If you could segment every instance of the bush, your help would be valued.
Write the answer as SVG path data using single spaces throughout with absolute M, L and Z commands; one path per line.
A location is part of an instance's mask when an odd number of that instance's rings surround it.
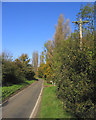
M 90 56 L 90 50 L 86 49 L 86 52 L 85 49 L 80 50 L 76 51 L 72 51 L 69 53 L 67 53 L 69 55 L 64 54 L 64 56 L 62 54 L 62 57 L 60 53 L 62 53 L 66 52 L 64 51 L 66 50 L 62 49 L 61 50 L 59 54 L 60 56 L 57 60 L 59 59 L 59 63 L 55 64 L 57 68 L 56 71 L 55 69 L 55 77 L 58 88 L 57 89 L 57 97 L 63 100 L 64 106 L 66 105 L 66 110 L 71 112 L 75 114 L 76 116 L 84 118 L 93 118 L 94 116 L 94 106 L 95 102 L 94 97 L 94 83 L 93 76 L 92 76 L 94 72 L 92 72 L 93 68 L 92 51 Z M 64 58 L 66 56 L 68 56 L 65 60 Z M 57 75 L 57 70 L 58 68 L 58 73 Z M 72 54 L 73 53 L 75 54 Z M 60 58 L 61 57 L 61 59 Z
M 3 53 L 3 55 L 2 59 L 3 57 L 2 62 L 2 81 L 3 87 L 5 85 L 18 84 L 26 81 L 27 80 L 32 80 L 34 77 L 35 73 L 34 73 L 31 65 L 29 63 L 28 65 L 29 60 L 25 61 L 26 63 L 24 63 L 24 60 L 23 62 L 18 59 L 17 59 L 14 61 L 11 60 L 13 59 L 8 59 L 11 57 L 7 57 L 6 59 L 6 55 L 7 54 Z
M 3 85 L 14 84 L 23 82 L 25 79 L 23 74 L 21 70 L 22 69 L 20 69 L 16 66 L 14 62 L 10 61 L 4 61 L 2 65 L 2 83 Z
M 25 77 L 27 80 L 31 80 L 34 79 L 35 73 L 32 69 L 32 66 L 30 65 L 28 65 L 25 70 Z

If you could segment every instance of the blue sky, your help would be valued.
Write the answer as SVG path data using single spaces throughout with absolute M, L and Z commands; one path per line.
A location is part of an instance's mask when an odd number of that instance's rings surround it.
M 29 3 L 23 2 L 12 2 L 14 3 L 8 2 L 4 2 L 2 5 L 2 49 L 3 51 L 7 51 L 13 55 L 14 57 L 14 59 L 18 57 L 23 53 L 27 53 L 30 58 L 32 59 L 32 53 L 37 50 L 39 53 L 40 54 L 43 49 L 44 45 L 44 43 L 48 40 L 53 38 L 55 31 L 55 23 L 56 25 L 60 14 L 63 14 L 65 18 L 65 22 L 67 18 L 69 18 L 72 31 L 74 31 L 74 24 L 71 22 L 76 20 L 76 15 L 79 11 L 80 10 L 81 2 L 65 2 L 59 3 L 53 2 L 43 3 L 27 2 Z M 84 6 L 86 3 L 83 2 Z

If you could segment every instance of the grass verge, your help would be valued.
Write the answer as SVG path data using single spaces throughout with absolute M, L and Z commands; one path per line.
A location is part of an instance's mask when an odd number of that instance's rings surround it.
M 42 99 L 41 104 L 40 112 L 38 117 L 41 118 L 75 118 L 73 115 L 63 110 L 63 106 L 62 102 L 58 99 L 57 100 L 56 93 L 56 86 L 51 86 L 53 87 L 48 87 L 44 88 Z
M 2 87 L 2 101 L 3 101 L 11 95 L 17 91 L 20 90 L 25 87 L 33 83 L 35 80 L 29 80 L 31 81 L 27 81 L 23 83 L 9 86 L 6 86 Z

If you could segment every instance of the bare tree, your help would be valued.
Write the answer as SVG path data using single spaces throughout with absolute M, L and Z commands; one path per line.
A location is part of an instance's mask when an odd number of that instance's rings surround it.
M 38 51 L 34 51 L 32 57 L 32 64 L 35 74 L 37 74 L 38 66 Z

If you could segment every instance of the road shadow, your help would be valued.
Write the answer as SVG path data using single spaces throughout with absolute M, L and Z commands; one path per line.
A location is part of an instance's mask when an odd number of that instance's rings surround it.
M 40 80 L 36 78 L 34 80 L 38 81 Z

